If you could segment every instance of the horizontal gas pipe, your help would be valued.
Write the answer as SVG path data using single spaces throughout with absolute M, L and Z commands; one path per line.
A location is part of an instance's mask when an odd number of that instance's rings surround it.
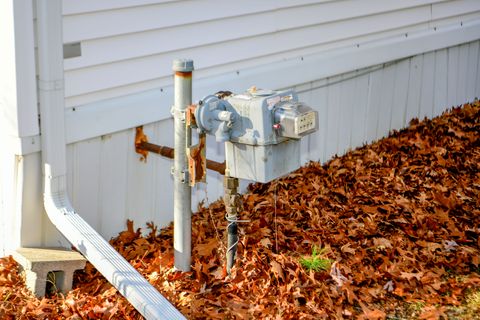
M 137 149 L 143 150 L 155 153 L 171 159 L 175 158 L 174 157 L 174 149 L 166 146 L 162 146 L 154 144 L 147 142 L 139 142 L 136 146 Z M 225 170 L 226 166 L 225 162 L 222 163 L 207 159 L 206 162 L 207 169 L 217 172 L 222 175 L 225 175 Z

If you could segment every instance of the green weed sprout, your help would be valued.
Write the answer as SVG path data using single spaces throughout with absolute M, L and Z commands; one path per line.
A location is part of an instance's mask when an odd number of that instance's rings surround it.
M 325 255 L 329 252 L 329 248 L 320 248 L 316 246 L 312 246 L 312 252 L 311 256 L 303 256 L 299 261 L 302 266 L 307 270 L 312 270 L 317 272 L 324 271 L 328 270 L 331 266 L 333 260 L 326 258 Z

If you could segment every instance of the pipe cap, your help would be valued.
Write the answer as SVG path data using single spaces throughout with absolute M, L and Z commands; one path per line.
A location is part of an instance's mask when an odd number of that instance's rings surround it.
M 178 72 L 191 72 L 194 70 L 193 61 L 192 59 L 175 59 L 173 62 L 173 71 Z

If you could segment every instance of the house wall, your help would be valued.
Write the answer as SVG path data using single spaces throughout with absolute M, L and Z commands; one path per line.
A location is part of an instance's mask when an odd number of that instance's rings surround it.
M 323 1 L 319 0 L 259 1 L 217 1 L 213 0 L 191 1 L 86 1 L 64 0 L 64 43 L 81 45 L 81 56 L 65 59 L 65 78 L 67 141 L 75 142 L 169 118 L 169 110 L 173 100 L 171 69 L 171 61 L 179 56 L 195 59 L 194 94 L 195 99 L 219 90 L 239 91 L 254 85 L 272 88 L 289 87 L 362 68 L 468 42 L 480 38 L 480 2 L 475 0 L 361 0 Z
M 436 116 L 446 108 L 472 100 L 480 94 L 479 66 L 480 2 L 475 0 L 382 0 L 340 0 L 237 1 L 85 0 L 63 0 L 64 44 L 81 46 L 81 56 L 65 59 L 66 124 L 68 188 L 74 207 L 89 223 L 108 239 L 123 229 L 126 219 L 133 219 L 139 227 L 149 220 L 163 227 L 173 219 L 171 161 L 151 154 L 146 163 L 141 162 L 133 147 L 135 126 L 142 125 L 151 142 L 173 146 L 173 127 L 169 112 L 173 99 L 171 63 L 174 58 L 185 57 L 195 59 L 194 99 L 221 90 L 241 91 L 253 85 L 270 89 L 296 88 L 301 99 L 317 109 L 320 115 L 320 131 L 302 141 L 302 161 L 315 160 L 326 161 L 334 155 L 386 135 L 390 130 L 404 127 L 412 117 Z M 10 153 L 8 162 L 21 154 L 21 169 L 10 164 L 9 169 L 0 173 L 4 190 L 11 184 L 21 186 L 15 200 L 17 213 L 8 208 L 2 213 L 3 221 L 15 221 L 20 238 L 15 244 L 26 246 L 58 246 L 59 236 L 43 212 L 41 198 L 42 187 L 38 133 L 16 141 L 17 148 Z M 209 171 L 206 185 L 200 184 L 194 188 L 194 206 L 201 201 L 212 202 L 222 194 L 221 177 Z M 208 137 L 207 157 L 221 162 L 224 158 L 222 146 Z M 33 119 L 37 116 L 36 111 L 26 113 Z M 35 25 L 34 10 L 30 9 L 31 19 Z M 11 195 L 3 190 L 4 200 Z M 28 47 L 34 52 L 35 42 Z
M 336 154 L 340 155 L 350 149 L 375 140 L 388 134 L 390 130 L 406 127 L 411 119 L 438 116 L 446 109 L 472 100 L 480 95 L 480 40 L 465 44 L 422 54 L 408 58 L 302 84 L 295 87 L 301 100 L 316 108 L 320 115 L 320 124 L 318 132 L 302 140 L 302 162 L 312 160 L 325 162 Z M 68 187 L 74 206 L 81 216 L 107 238 L 114 236 L 125 226 L 126 219 L 134 220 L 139 227 L 150 221 L 165 227 L 173 218 L 173 180 L 170 174 L 171 160 L 153 154 L 149 155 L 146 163 L 139 161 L 139 155 L 134 152 L 135 129 L 130 129 L 70 144 L 67 149 L 68 167 Z M 222 178 L 218 173 L 208 172 L 207 184 L 198 184 L 193 190 L 193 210 L 200 201 L 212 202 L 222 195 Z M 173 120 L 167 119 L 143 127 L 151 142 L 166 145 L 173 145 Z M 55 244 L 57 238 L 49 233 L 36 234 L 33 230 L 24 234 L 23 243 L 36 243 Z M 224 160 L 223 147 L 209 137 L 207 143 L 207 157 L 219 161 Z M 26 189 L 39 187 L 37 183 L 27 183 Z M 48 221 L 38 220 L 38 225 L 48 226 Z M 33 195 L 36 191 L 27 191 Z
M 480 2 L 473 0 L 444 1 L 440 0 L 343 0 L 339 1 L 323 0 L 254 1 L 221 1 L 213 0 L 191 1 L 101 1 L 88 1 L 64 0 L 64 43 L 80 42 L 81 56 L 65 60 L 65 90 L 67 107 L 80 106 L 87 103 L 169 85 L 171 81 L 171 63 L 174 58 L 187 56 L 195 60 L 196 76 L 200 78 L 239 71 L 246 68 L 303 56 L 336 48 L 353 46 L 406 33 L 413 33 L 480 19 Z
M 315 160 L 326 161 L 336 154 L 340 155 L 365 143 L 369 143 L 387 135 L 392 130 L 397 130 L 407 126 L 413 118 L 432 118 L 439 115 L 448 108 L 472 101 L 480 96 L 480 69 L 479 40 L 469 43 L 434 51 L 349 73 L 311 82 L 295 87 L 301 99 L 317 106 L 320 116 L 320 131 L 307 138 L 303 154 L 305 160 Z

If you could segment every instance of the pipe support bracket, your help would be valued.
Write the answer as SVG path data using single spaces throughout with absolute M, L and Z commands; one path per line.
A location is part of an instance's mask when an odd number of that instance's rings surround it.
M 183 122 L 185 122 L 186 119 L 185 110 L 180 110 L 175 108 L 175 106 L 172 106 L 171 111 L 172 116 L 176 119 L 179 119 Z
M 188 183 L 188 171 L 184 169 L 185 170 L 175 170 L 175 167 L 172 166 L 170 171 L 172 176 L 177 179 L 183 183 Z

